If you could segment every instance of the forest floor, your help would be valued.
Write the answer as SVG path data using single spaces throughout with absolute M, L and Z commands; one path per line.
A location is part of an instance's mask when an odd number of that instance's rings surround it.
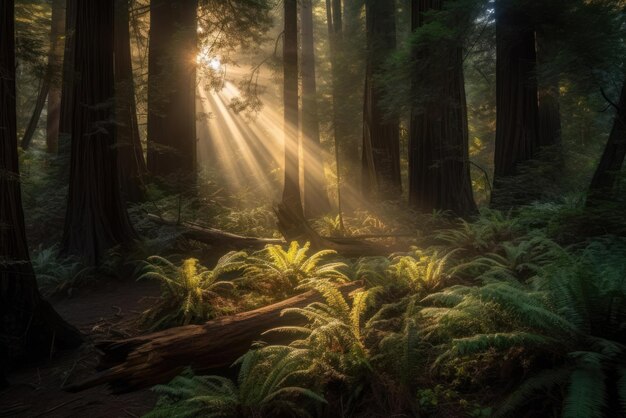
M 138 417 L 151 410 L 155 403 L 157 396 L 148 389 L 121 395 L 112 395 L 106 387 L 97 387 L 77 393 L 69 393 L 62 390 L 63 386 L 83 379 L 93 374 L 98 360 L 98 356 L 93 344 L 106 339 L 117 339 L 136 335 L 142 332 L 137 327 L 136 320 L 140 313 L 150 304 L 151 298 L 159 296 L 159 284 L 152 282 L 125 281 L 109 283 L 105 286 L 82 291 L 71 298 L 60 299 L 53 302 L 55 309 L 69 322 L 81 330 L 86 337 L 86 343 L 78 349 L 69 351 L 53 352 L 48 360 L 22 369 L 8 377 L 11 386 L 0 394 L 0 417 L 28 417 L 99 418 Z

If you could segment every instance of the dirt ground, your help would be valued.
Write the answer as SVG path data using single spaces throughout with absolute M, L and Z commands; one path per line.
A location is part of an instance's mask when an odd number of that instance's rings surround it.
M 144 390 L 122 395 L 111 395 L 106 387 L 97 387 L 77 393 L 65 393 L 61 388 L 65 385 L 82 380 L 94 373 L 98 358 L 92 343 L 107 339 L 116 339 L 136 335 L 140 332 L 136 326 L 135 320 L 139 314 L 159 292 L 158 285 L 154 283 L 129 281 L 124 283 L 111 283 L 104 287 L 95 288 L 82 292 L 74 297 L 53 302 L 56 309 L 67 321 L 80 329 L 86 336 L 86 343 L 74 351 L 52 352 L 49 359 L 22 369 L 8 376 L 11 386 L 0 393 L 0 417 L 57 417 L 96 418 L 139 417 L 151 409 L 156 400 L 156 395 L 149 390 Z

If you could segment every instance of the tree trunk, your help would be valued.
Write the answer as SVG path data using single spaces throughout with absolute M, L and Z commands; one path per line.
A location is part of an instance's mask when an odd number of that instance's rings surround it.
M 74 68 L 75 60 L 75 36 L 76 22 L 77 0 L 66 0 L 65 41 L 63 60 L 63 70 L 61 92 L 60 117 L 59 124 L 59 152 L 63 154 L 69 154 L 71 149 L 71 135 L 73 120 L 73 85 L 75 77 L 75 72 Z
M 466 216 L 474 213 L 477 209 L 474 201 L 469 166 L 468 126 L 463 68 L 463 55 L 461 42 L 455 39 L 449 40 L 443 39 L 416 49 L 414 53 L 417 66 L 414 72 L 412 84 L 412 91 L 413 100 L 420 98 L 420 106 L 414 105 L 411 112 L 409 147 L 409 202 L 414 208 L 427 213 L 437 210 L 450 211 L 459 216 Z M 413 0 L 411 29 L 414 31 L 426 24 L 424 12 L 443 9 L 443 0 Z
M 511 194 L 506 180 L 516 175 L 519 164 L 534 158 L 539 148 L 538 119 L 538 105 L 536 71 L 535 33 L 530 20 L 519 7 L 511 6 L 507 0 L 496 0 L 496 103 L 497 111 L 495 152 L 494 190 L 491 201 L 497 206 L 509 206 L 527 201 L 529 196 L 525 189 L 533 189 L 531 184 L 516 185 L 517 189 Z
M 284 25 L 283 48 L 284 83 L 284 160 L 284 185 L 282 199 L 284 205 L 299 213 L 303 212 L 302 208 L 299 181 L 298 100 L 298 42 L 297 19 L 297 0 L 284 0 Z
M 285 343 L 295 338 L 291 333 L 275 333 L 262 334 L 267 330 L 279 327 L 302 324 L 303 320 L 298 316 L 281 314 L 284 309 L 303 307 L 322 299 L 317 292 L 311 291 L 280 302 L 251 311 L 212 320 L 202 325 L 192 325 L 174 328 L 121 341 L 104 342 L 98 347 L 104 353 L 99 366 L 104 370 L 94 377 L 66 388 L 70 391 L 79 391 L 103 384 L 108 383 L 116 393 L 127 392 L 169 381 L 185 368 L 191 366 L 198 374 L 228 367 L 238 358 L 249 350 L 253 342 L 261 340 L 271 344 Z M 357 290 L 363 283 L 355 282 L 340 286 L 341 292 L 345 295 Z
M 622 88 L 611 132 L 604 150 L 593 177 L 590 186 L 587 201 L 589 205 L 602 200 L 611 200 L 615 198 L 615 185 L 617 177 L 622 168 L 626 154 L 626 82 Z
M 47 73 L 41 81 L 41 85 L 35 103 L 34 109 L 20 144 L 22 149 L 29 149 L 31 142 L 36 130 L 44 107 L 47 99 L 50 87 L 50 82 Z
M 401 194 L 400 152 L 399 135 L 399 121 L 397 116 L 386 115 L 381 103 L 384 93 L 383 88 L 378 78 L 380 72 L 396 46 L 395 3 L 385 0 L 367 0 L 366 5 L 367 35 L 367 45 L 368 49 L 364 99 L 361 188 L 362 194 L 367 197 L 376 196 L 388 199 L 397 199 Z
M 358 20 L 354 17 L 348 20 L 350 30 L 344 31 L 344 22 L 341 0 L 326 0 L 326 8 L 332 83 L 332 123 L 336 164 L 338 208 L 341 214 L 343 207 L 348 206 L 354 208 L 359 200 L 358 189 L 360 174 L 358 143 L 360 139 L 355 128 L 360 125 L 358 112 L 353 112 L 351 105 L 351 100 L 355 94 L 353 86 L 357 77 L 354 71 L 350 71 L 350 66 L 355 64 L 351 59 L 355 53 L 351 52 L 346 39 L 352 37 L 355 26 L 353 20 Z
M 48 95 L 47 118 L 46 141 L 47 152 L 56 154 L 58 152 L 61 98 L 61 92 L 63 69 L 63 62 L 65 23 L 65 4 L 64 0 L 52 0 L 51 31 L 51 35 L 50 39 L 51 45 L 48 60 L 48 66 L 50 70 L 50 85 Z
M 16 361 L 31 360 L 35 357 L 50 353 L 53 347 L 68 347 L 80 344 L 81 338 L 77 330 L 65 323 L 45 300 L 40 296 L 30 260 L 26 241 L 18 162 L 16 128 L 15 51 L 14 34 L 14 0 L 0 0 L 0 226 L 0 297 L 0 381 L 6 369 L 15 366 Z
M 137 202 L 142 200 L 145 192 L 143 178 L 147 170 L 142 146 L 139 133 L 135 100 L 135 94 L 130 43 L 129 16 L 129 0 L 116 0 L 115 31 L 115 83 L 116 103 L 115 112 L 117 135 L 117 147 L 120 183 L 123 195 L 128 201 Z
M 304 204 L 305 214 L 309 219 L 330 212 L 330 205 L 325 188 L 325 174 L 320 141 L 316 85 L 316 76 L 313 29 L 313 7 L 312 0 L 303 0 L 301 6 L 302 40 L 302 134 L 304 174 Z
M 89 263 L 98 264 L 105 250 L 117 245 L 129 243 L 136 237 L 120 194 L 115 144 L 114 101 L 114 0 L 81 0 L 77 5 L 75 44 L 75 70 L 77 77 L 73 84 L 74 122 L 72 130 L 72 139 L 70 184 L 63 242 L 64 252 L 81 256 Z
M 196 180 L 196 121 L 195 108 L 197 37 L 197 0 L 153 0 L 150 4 L 149 83 L 148 88 L 148 139 L 147 168 L 152 175 L 163 178 L 169 177 L 174 185 L 194 188 Z

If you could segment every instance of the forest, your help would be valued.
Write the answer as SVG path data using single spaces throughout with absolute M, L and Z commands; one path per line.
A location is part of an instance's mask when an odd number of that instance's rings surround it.
M 240 417 L 381 418 L 398 417 L 626 418 L 626 56 L 626 2 L 622 0 L 0 0 L 0 417 Z

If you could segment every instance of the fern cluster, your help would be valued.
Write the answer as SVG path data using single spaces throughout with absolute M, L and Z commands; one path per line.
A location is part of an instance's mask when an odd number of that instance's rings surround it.
M 626 413 L 626 264 L 623 259 L 624 252 L 613 252 L 597 243 L 583 252 L 581 262 L 572 258 L 545 267 L 533 281 L 527 285 L 509 281 L 492 282 L 479 287 L 456 286 L 426 297 L 424 302 L 435 306 L 422 310 L 422 314 L 432 322 L 425 330 L 427 337 L 436 341 L 443 341 L 447 347 L 437 362 L 444 362 L 452 358 L 477 356 L 493 350 L 504 355 L 518 349 L 525 353 L 519 360 L 534 358 L 550 359 L 552 368 L 530 367 L 529 375 L 500 407 L 498 416 L 509 416 L 535 399 L 548 399 L 563 393 L 563 406 L 562 413 L 564 417 L 603 417 L 611 410 L 621 409 L 621 415 Z M 613 243 L 623 251 L 626 246 Z M 605 254 L 620 254 L 608 258 Z
M 249 351 L 234 364 L 240 368 L 236 383 L 222 376 L 195 376 L 188 370 L 167 385 L 161 385 L 154 388 L 160 397 L 155 409 L 144 417 L 149 418 L 222 417 L 270 417 L 277 416 L 308 417 L 312 416 L 309 410 L 314 408 L 316 404 L 325 403 L 325 399 L 318 391 L 311 387 L 314 380 L 310 370 L 311 354 L 308 350 L 284 346 L 269 346 Z M 301 386 L 305 382 L 310 384 L 305 387 Z
M 309 256 L 310 242 L 301 246 L 294 240 L 286 251 L 281 245 L 269 245 L 262 251 L 248 258 L 242 282 L 246 285 L 266 294 L 270 294 L 276 297 L 286 297 L 292 295 L 297 291 L 307 287 L 318 281 L 328 280 L 338 282 L 343 282 L 349 279 L 343 271 L 347 266 L 344 262 L 324 262 L 324 258 L 337 254 L 331 250 L 322 250 Z
M 162 297 L 142 314 L 142 322 L 149 325 L 150 329 L 154 329 L 174 325 L 185 325 L 190 323 L 206 321 L 215 315 L 217 308 L 214 303 L 227 290 L 233 286 L 233 282 L 221 280 L 225 273 L 241 269 L 244 265 L 245 252 L 231 252 L 220 258 L 213 269 L 208 269 L 199 264 L 198 260 L 192 258 L 184 260 L 179 267 L 162 257 L 156 256 L 149 257 L 137 280 L 148 279 L 158 280 L 161 284 Z

